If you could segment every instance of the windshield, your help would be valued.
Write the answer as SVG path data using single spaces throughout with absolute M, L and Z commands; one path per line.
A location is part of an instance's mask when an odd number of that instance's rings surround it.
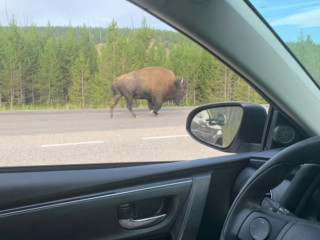
M 308 0 L 303 1 L 297 0 L 251 0 L 251 2 L 258 11 L 278 34 L 291 50 L 309 73 L 311 74 L 316 83 L 320 86 L 320 28 L 320 1 Z

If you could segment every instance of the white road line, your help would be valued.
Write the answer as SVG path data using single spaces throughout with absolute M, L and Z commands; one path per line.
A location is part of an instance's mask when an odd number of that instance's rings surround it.
M 79 142 L 69 143 L 55 144 L 45 145 L 41 145 L 41 147 L 53 147 L 68 146 L 80 145 L 95 144 L 100 144 L 105 142 L 103 141 L 92 141 L 88 142 Z
M 150 140 L 161 139 L 172 138 L 187 137 L 190 135 L 171 135 L 169 136 L 163 136 L 151 137 L 147 137 L 141 139 L 143 140 Z

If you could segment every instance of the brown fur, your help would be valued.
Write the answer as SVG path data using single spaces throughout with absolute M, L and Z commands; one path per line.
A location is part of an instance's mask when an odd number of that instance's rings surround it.
M 161 67 L 148 67 L 128 73 L 115 78 L 112 85 L 113 97 L 110 109 L 111 119 L 113 116 L 113 110 L 119 99 L 123 96 L 125 97 L 127 103 L 127 107 L 134 117 L 136 116 L 132 109 L 132 99 L 148 99 L 148 106 L 155 116 L 159 115 L 157 111 L 161 108 L 163 101 L 174 100 L 178 104 L 183 97 L 185 96 L 187 88 L 186 82 L 181 78 L 177 78 L 172 71 Z

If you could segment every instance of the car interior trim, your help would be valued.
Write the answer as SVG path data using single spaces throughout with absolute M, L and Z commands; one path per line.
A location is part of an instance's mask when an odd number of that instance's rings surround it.
M 92 201 L 94 200 L 105 199 L 118 196 L 135 193 L 151 190 L 153 190 L 174 186 L 179 185 L 183 185 L 192 183 L 192 179 L 187 179 L 189 180 L 184 180 L 182 181 L 169 183 L 158 185 L 146 187 L 140 187 L 130 190 L 123 190 L 118 192 L 100 195 L 98 196 L 85 197 L 80 199 L 72 200 L 66 200 L 62 202 L 54 203 L 48 203 L 44 205 L 40 206 L 34 206 L 28 207 L 25 209 L 13 209 L 5 210 L 0 212 L 0 218 L 2 217 L 6 217 L 14 215 L 27 213 L 37 211 L 49 209 L 59 207 L 71 205 L 86 202 Z

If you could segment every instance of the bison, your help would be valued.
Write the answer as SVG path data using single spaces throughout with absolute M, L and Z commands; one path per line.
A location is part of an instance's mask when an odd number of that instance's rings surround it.
M 120 76 L 114 79 L 112 86 L 113 98 L 110 107 L 110 114 L 113 119 L 113 109 L 123 95 L 126 100 L 128 109 L 131 113 L 133 117 L 137 116 L 132 109 L 132 103 L 133 99 L 148 99 L 148 106 L 151 112 L 154 116 L 158 116 L 158 112 L 162 105 L 163 101 L 173 100 L 177 104 L 179 104 L 182 98 L 186 95 L 187 87 L 187 82 L 181 78 L 176 76 L 172 71 L 161 67 L 147 67 Z

